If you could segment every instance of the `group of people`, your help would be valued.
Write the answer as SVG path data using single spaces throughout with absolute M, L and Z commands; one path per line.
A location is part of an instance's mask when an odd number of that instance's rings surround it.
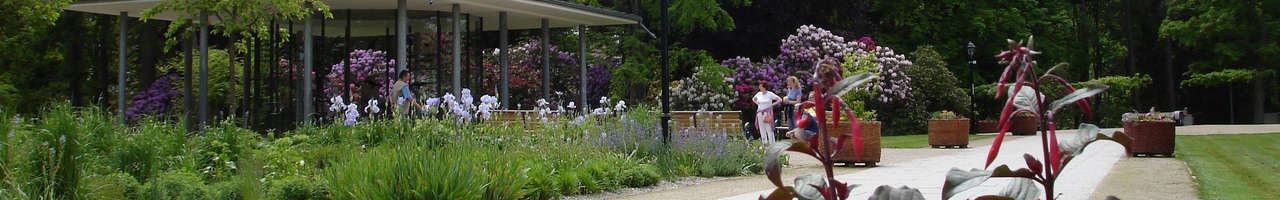
M 773 112 L 776 105 L 783 104 L 783 114 L 788 124 L 788 130 L 796 129 L 797 126 L 795 116 L 792 114 L 797 105 L 804 101 L 803 94 L 803 89 L 796 76 L 791 76 L 786 79 L 785 98 L 781 97 L 766 88 L 766 82 L 761 82 L 757 83 L 757 92 L 753 95 L 752 100 L 757 106 L 755 122 L 759 135 L 764 143 L 772 143 L 776 141 L 775 128 L 775 116 Z M 791 137 L 790 132 L 787 137 Z

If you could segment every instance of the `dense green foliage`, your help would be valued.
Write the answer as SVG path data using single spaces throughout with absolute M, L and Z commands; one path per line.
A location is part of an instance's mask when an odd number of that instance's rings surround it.
M 1096 124 L 1105 127 L 1120 127 L 1123 113 L 1132 112 L 1137 109 L 1132 108 L 1133 103 L 1131 98 L 1140 90 L 1147 87 L 1153 81 L 1150 77 L 1144 74 L 1138 74 L 1133 76 L 1110 76 L 1097 78 L 1092 80 L 1074 83 L 1072 85 L 1077 88 L 1080 88 L 1090 84 L 1098 83 L 1110 86 L 1107 91 L 1097 96 L 1091 105 L 1093 113 L 1093 120 L 1084 122 Z M 1063 121 L 1068 119 L 1059 119 L 1061 124 L 1073 126 L 1076 123 L 1066 123 Z M 1065 112 L 1079 112 L 1074 110 L 1069 110 Z
M 945 110 L 953 111 L 966 116 L 970 115 L 970 96 L 962 84 L 951 71 L 947 70 L 947 64 L 942 60 L 942 56 L 931 46 L 926 45 L 918 48 L 910 54 L 913 65 L 904 70 L 912 79 L 913 97 L 916 97 L 912 101 L 920 102 L 926 110 L 931 112 Z
M 519 126 L 458 125 L 433 119 L 364 121 L 355 126 L 327 125 L 303 125 L 293 131 L 260 133 L 237 127 L 229 120 L 204 129 L 202 133 L 187 134 L 179 124 L 146 119 L 133 126 L 122 126 L 112 121 L 109 113 L 96 108 L 74 108 L 58 104 L 37 117 L 7 117 L 0 130 L 8 133 L 0 149 L 0 199 L 50 199 L 79 197 L 101 199 L 239 199 L 243 198 L 296 199 L 553 199 L 563 196 L 594 193 L 621 188 L 651 186 L 661 180 L 684 176 L 733 176 L 760 172 L 757 158 L 762 154 L 756 146 L 738 139 L 726 138 L 723 132 L 705 131 L 680 131 L 671 146 L 662 144 L 651 109 L 635 109 L 616 117 L 600 117 L 577 124 L 562 120 L 530 130 Z
M 1205 73 L 1190 75 L 1190 78 L 1181 83 L 1183 87 L 1193 86 L 1206 87 L 1216 87 L 1225 86 L 1231 84 L 1237 84 L 1246 83 L 1255 79 L 1269 77 L 1268 73 L 1263 72 L 1261 75 L 1259 71 L 1250 69 L 1226 69 L 1222 70 Z
M 1280 194 L 1280 171 L 1275 170 L 1274 166 L 1280 166 L 1280 150 L 1274 148 L 1275 144 L 1280 142 L 1280 133 L 1263 134 L 1180 136 L 1176 136 L 1177 158 L 1186 162 L 1194 178 L 1201 199 L 1262 199 L 1273 198 Z

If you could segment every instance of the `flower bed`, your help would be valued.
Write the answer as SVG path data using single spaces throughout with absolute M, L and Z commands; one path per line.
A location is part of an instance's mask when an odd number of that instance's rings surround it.
M 1033 116 L 1020 115 L 1016 115 L 1011 118 L 1011 123 L 1009 130 L 1013 135 L 1036 135 L 1036 130 L 1037 132 L 1039 126 L 1037 118 Z
M 1175 123 L 1172 121 L 1137 121 L 1133 122 L 1123 122 L 1123 131 L 1134 140 L 1129 148 L 1132 155 L 1136 156 L 1140 154 L 1145 154 L 1149 155 L 1160 154 L 1168 156 L 1174 152 L 1175 136 Z
M 214 199 L 249 196 L 277 199 L 292 197 L 315 199 L 555 199 L 570 195 L 587 194 L 623 188 L 651 186 L 662 180 L 685 176 L 730 176 L 759 173 L 762 150 L 747 141 L 728 137 L 726 133 L 713 130 L 683 130 L 673 132 L 669 145 L 664 143 L 651 108 L 600 116 L 576 123 L 558 117 L 550 121 L 554 125 L 531 129 L 520 124 L 492 126 L 481 123 L 459 123 L 453 119 L 369 120 L 346 126 L 330 122 L 301 126 L 289 131 L 261 133 L 239 128 L 229 121 L 204 129 L 203 134 L 190 135 L 178 124 L 143 119 L 135 126 L 123 127 L 113 121 L 110 113 L 94 108 L 72 109 L 64 105 L 46 111 L 36 120 L 20 118 L 0 124 L 0 131 L 14 133 L 2 143 L 16 148 L 2 148 L 6 160 L 0 166 L 6 172 L 0 180 L 7 183 L 0 190 L 22 192 L 0 193 L 0 199 L 48 199 L 86 197 L 113 199 L 176 199 L 193 196 Z
M 967 147 L 969 139 L 969 119 L 932 119 L 928 121 L 928 128 L 929 144 L 934 148 L 957 147 L 962 148 Z
M 994 133 L 999 131 L 999 122 L 994 120 L 979 120 L 977 123 L 977 132 L 980 133 Z
M 840 147 L 841 149 L 835 158 L 835 162 L 841 162 L 851 166 L 858 164 L 865 166 L 876 166 L 881 159 L 881 147 L 880 143 L 881 129 L 881 122 L 877 121 L 858 121 L 861 128 L 863 144 L 862 156 L 858 157 L 853 149 L 854 145 L 851 143 Z M 851 124 L 843 123 L 835 128 L 833 135 L 838 135 L 849 134 L 851 129 Z

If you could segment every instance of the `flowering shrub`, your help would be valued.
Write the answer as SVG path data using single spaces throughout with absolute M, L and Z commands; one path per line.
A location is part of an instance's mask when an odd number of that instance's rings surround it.
M 962 116 L 958 115 L 954 112 L 946 110 L 941 111 L 935 112 L 931 114 L 931 119 L 938 120 L 949 120 L 962 119 L 966 119 Z
M 764 63 L 753 64 L 749 58 L 739 57 L 723 60 L 720 66 L 733 70 L 734 74 L 730 78 L 735 91 L 739 97 L 735 103 L 740 109 L 749 110 L 755 105 L 750 98 L 757 92 L 754 86 L 763 81 L 767 90 L 780 94 L 785 87 L 784 81 L 790 72 L 778 60 L 772 59 L 766 59 Z
M 179 79 L 178 74 L 171 74 L 161 77 L 154 81 L 148 89 L 143 92 L 137 93 L 132 97 L 132 103 L 126 111 L 126 116 L 129 122 L 135 122 L 144 115 L 153 115 L 162 114 L 169 109 L 169 105 L 176 99 L 175 97 L 180 96 L 176 88 L 176 84 L 174 81 Z
M 911 79 L 903 70 L 907 67 L 911 66 L 912 62 L 906 59 L 904 55 L 895 53 L 891 48 L 881 46 L 876 48 L 876 50 L 870 53 L 874 55 L 875 60 L 878 64 L 875 70 L 880 77 L 879 81 L 871 85 L 871 88 L 878 91 L 877 95 L 875 100 L 882 103 L 890 103 L 895 101 L 904 100 L 911 96 L 912 89 L 910 86 Z M 863 46 L 859 43 L 854 46 Z
M 586 76 L 587 80 L 586 91 L 587 95 L 586 99 L 591 99 L 608 96 L 609 88 L 613 74 L 613 69 L 620 65 L 621 59 L 608 58 L 605 64 L 601 64 L 589 63 Z
M 720 66 L 700 66 L 695 69 L 694 75 L 677 81 L 671 89 L 672 101 L 673 109 L 680 110 L 705 110 L 716 111 L 723 110 L 732 100 L 727 88 L 714 88 L 712 85 L 702 80 L 705 74 L 714 73 L 714 70 L 708 70 L 708 68 L 724 68 Z M 719 76 L 722 80 L 724 76 Z M 720 84 L 721 87 L 726 85 Z
M 511 93 L 511 100 L 520 107 L 525 107 L 535 104 L 534 100 L 541 96 L 542 84 L 542 50 L 541 41 L 532 40 L 513 45 L 510 49 L 508 72 L 510 73 L 508 86 Z M 562 91 L 567 95 L 576 98 L 579 91 L 580 79 L 579 62 L 577 54 L 559 51 L 557 46 L 551 45 L 549 49 L 551 53 L 551 91 Z M 606 57 L 599 53 L 592 53 L 593 60 L 603 60 L 605 63 L 588 64 L 587 80 L 588 84 L 588 98 L 594 98 L 602 96 L 608 91 L 607 84 L 612 77 L 612 69 L 620 64 L 620 60 Z M 496 77 L 484 80 L 484 85 L 499 85 L 501 74 L 499 63 L 499 53 L 497 49 L 485 50 L 484 67 L 485 77 Z M 498 88 L 485 88 L 485 92 L 496 94 Z
M 1122 122 L 1140 122 L 1159 121 L 1170 122 L 1175 120 L 1174 118 L 1167 115 L 1163 113 L 1157 112 L 1153 106 L 1147 113 L 1125 113 L 1122 117 Z
M 370 87 L 377 89 L 377 96 L 387 96 L 390 85 L 392 84 L 391 75 L 395 73 L 395 60 L 387 58 L 384 51 L 368 50 L 355 50 L 349 53 L 350 57 L 346 60 L 338 63 L 331 66 L 331 72 L 325 77 L 329 80 L 325 83 L 323 91 L 326 96 L 345 96 L 343 85 L 347 83 L 347 78 L 351 78 L 350 83 L 344 87 L 352 92 L 350 97 L 353 101 L 357 99 L 362 99 L 369 94 L 364 91 Z M 345 76 L 345 71 L 352 72 L 351 77 Z M 350 64 L 348 68 L 344 70 L 348 63 Z
M 837 58 L 843 58 L 846 54 L 853 53 L 854 49 L 859 49 L 866 46 L 853 46 L 859 42 L 846 41 L 843 37 L 832 34 L 830 31 L 811 25 L 803 25 L 796 29 L 796 33 L 789 36 L 783 40 L 780 48 L 781 52 L 776 58 L 786 65 L 790 72 L 809 71 L 819 59 L 828 57 Z M 802 83 L 810 83 L 809 75 L 804 73 L 796 73 L 797 77 L 800 78 Z

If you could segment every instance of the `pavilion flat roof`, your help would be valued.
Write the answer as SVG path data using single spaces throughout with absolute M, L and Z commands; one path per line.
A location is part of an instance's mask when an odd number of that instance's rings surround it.
M 491 31 L 498 30 L 498 13 L 504 11 L 508 13 L 508 27 L 512 30 L 541 28 L 541 19 L 548 18 L 550 27 L 557 28 L 581 25 L 594 26 L 632 24 L 636 24 L 642 21 L 641 17 L 632 14 L 604 9 L 558 0 L 407 0 L 407 9 L 411 11 L 432 11 L 451 12 L 451 4 L 459 4 L 462 13 L 469 14 L 474 17 L 484 17 L 491 23 L 484 23 L 484 31 Z M 133 16 L 139 16 L 142 11 L 151 7 L 160 2 L 169 0 L 95 0 L 78 2 L 64 8 L 68 10 L 109 15 L 117 15 L 121 12 L 127 12 Z M 333 10 L 385 10 L 394 11 L 397 7 L 397 0 L 321 0 Z M 160 13 L 151 19 L 171 21 L 180 13 L 172 12 Z

